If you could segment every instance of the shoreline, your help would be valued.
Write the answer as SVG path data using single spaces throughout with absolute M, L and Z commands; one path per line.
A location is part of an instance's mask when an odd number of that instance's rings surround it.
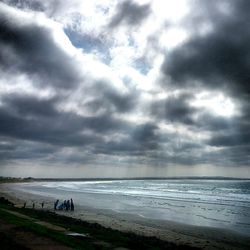
M 97 223 L 107 228 L 110 228 L 124 232 L 131 232 L 143 236 L 152 237 L 152 236 L 164 241 L 170 242 L 176 244 L 181 244 L 204 249 L 250 249 L 250 242 L 249 237 L 242 235 L 230 230 L 213 228 L 188 225 L 170 221 L 153 220 L 129 214 L 123 214 L 110 210 L 103 210 L 75 205 L 75 212 L 67 211 L 56 211 L 57 215 L 62 215 L 85 221 L 92 223 Z M 27 202 L 27 207 L 32 207 L 32 202 L 36 203 L 36 209 L 41 209 L 40 203 L 46 200 L 43 210 L 53 211 L 53 205 L 54 199 L 50 197 L 46 197 L 28 193 L 12 189 L 13 182 L 12 184 L 1 184 L 0 195 L 3 196 L 12 202 L 18 207 L 22 207 L 25 201 Z

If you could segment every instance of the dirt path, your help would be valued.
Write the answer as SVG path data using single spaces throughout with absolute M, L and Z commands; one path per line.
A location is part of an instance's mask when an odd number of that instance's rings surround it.
M 60 226 L 54 225 L 50 223 L 43 221 L 37 220 L 31 217 L 17 212 L 4 209 L 1 209 L 4 211 L 19 217 L 21 218 L 28 219 L 31 221 L 32 221 L 37 224 L 41 225 L 49 229 L 51 229 L 55 231 L 64 232 L 68 231 L 64 228 Z

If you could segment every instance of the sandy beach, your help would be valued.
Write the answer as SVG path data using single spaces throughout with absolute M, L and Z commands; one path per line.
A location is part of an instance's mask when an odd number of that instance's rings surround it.
M 229 230 L 193 226 L 167 221 L 163 221 L 146 219 L 142 217 L 129 214 L 116 213 L 110 210 L 102 210 L 89 207 L 79 206 L 75 204 L 75 212 L 57 211 L 57 213 L 79 219 L 89 222 L 98 223 L 105 227 L 115 229 L 126 232 L 131 232 L 145 236 L 154 236 L 162 240 L 170 242 L 198 247 L 204 249 L 250 249 L 250 239 L 246 235 L 242 235 Z M 41 209 L 41 203 L 45 200 L 44 210 L 53 210 L 54 199 L 46 197 L 23 192 L 13 188 L 17 184 L 1 184 L 0 194 L 10 200 L 17 206 L 19 207 L 23 206 L 24 202 L 27 202 L 27 207 L 31 207 L 33 202 L 35 203 L 35 209 Z

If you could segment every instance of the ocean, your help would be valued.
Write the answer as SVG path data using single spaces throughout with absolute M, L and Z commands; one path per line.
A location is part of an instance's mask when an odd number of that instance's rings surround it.
M 166 180 L 122 180 L 100 181 L 87 181 L 43 182 L 21 183 L 16 188 L 21 191 L 61 200 L 73 198 L 76 207 L 83 206 L 93 209 L 98 209 L 104 211 L 110 211 L 117 214 L 127 214 L 147 219 L 158 221 L 172 221 L 189 225 L 229 229 L 250 236 L 250 181 L 238 180 L 234 180 L 176 179 L 172 180 L 168 179 Z

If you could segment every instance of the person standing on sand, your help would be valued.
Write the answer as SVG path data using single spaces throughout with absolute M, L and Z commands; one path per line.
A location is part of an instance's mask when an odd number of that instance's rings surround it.
M 74 211 L 74 206 L 73 199 L 71 197 L 70 204 L 70 210 L 73 211 Z
M 66 205 L 66 210 L 67 212 L 70 208 L 70 202 L 71 201 L 67 200 Z
M 42 210 L 44 206 L 44 202 L 42 202 L 41 204 Z
M 35 206 L 35 203 L 33 202 L 32 207 L 34 210 Z
M 66 210 L 67 202 L 68 201 L 64 200 L 63 205 L 63 209 Z
M 26 202 L 24 202 L 23 208 L 26 208 Z
M 57 210 L 57 206 L 59 202 L 58 198 L 54 204 L 54 210 Z

